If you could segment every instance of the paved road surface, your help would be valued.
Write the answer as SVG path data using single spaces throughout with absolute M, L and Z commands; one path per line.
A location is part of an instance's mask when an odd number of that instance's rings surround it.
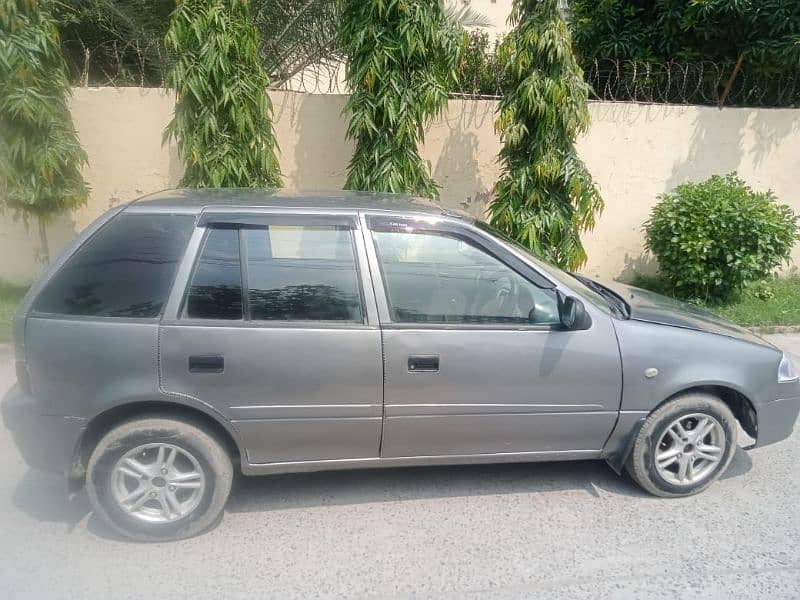
M 701 496 L 678 500 L 660 500 L 643 495 L 627 478 L 619 478 L 600 462 L 404 469 L 282 476 L 238 481 L 222 525 L 202 537 L 171 544 L 133 544 L 117 539 L 90 513 L 84 496 L 65 502 L 60 479 L 29 471 L 18 456 L 7 432 L 0 426 L 0 598 L 150 599 L 305 598 L 752 598 L 800 598 L 800 432 L 781 444 L 749 452 L 738 451 L 726 477 Z M 0 353 L 0 393 L 14 382 L 8 351 Z M 800 356 L 800 336 L 775 336 L 776 341 Z

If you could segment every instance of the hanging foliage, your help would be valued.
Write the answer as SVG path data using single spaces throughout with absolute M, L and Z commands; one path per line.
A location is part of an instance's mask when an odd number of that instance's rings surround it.
M 181 185 L 193 187 L 280 187 L 281 181 L 272 122 L 272 106 L 267 90 L 269 79 L 259 59 L 260 37 L 250 18 L 248 2 L 244 0 L 180 0 L 172 16 L 166 42 L 177 58 L 167 74 L 167 84 L 178 92 L 173 118 L 165 130 L 164 139 L 174 138 L 186 167 Z
M 350 117 L 347 137 L 355 142 L 355 150 L 349 166 L 346 188 L 357 190 L 403 192 L 433 197 L 438 196 L 438 189 L 430 175 L 430 166 L 421 159 L 417 148 L 424 140 L 424 126 L 446 107 L 461 38 L 446 21 L 441 0 L 345 0 L 340 35 L 342 46 L 348 57 L 346 76 L 351 94 L 344 108 Z
M 49 256 L 44 224 L 57 214 L 84 204 L 88 196 L 88 188 L 81 174 L 81 167 L 86 163 L 87 157 L 78 140 L 68 106 L 70 90 L 55 24 L 49 13 L 49 2 L 42 0 L 0 0 L 0 202 L 23 217 L 34 216 L 39 220 L 43 257 L 48 262 Z
M 576 269 L 586 261 L 586 255 L 579 234 L 594 227 L 596 215 L 602 210 L 603 202 L 575 148 L 576 136 L 588 128 L 589 118 L 587 103 L 589 88 L 572 52 L 570 35 L 557 7 L 557 0 L 515 0 L 510 19 L 514 27 L 500 47 L 500 62 L 504 69 L 504 80 L 507 90 L 501 101 L 495 126 L 504 144 L 499 156 L 503 173 L 495 188 L 496 199 L 489 208 L 492 223 L 540 256 L 564 268 Z
M 645 2 L 626 0 L 571 0 L 572 19 L 571 24 L 577 48 L 585 59 L 604 58 L 659 62 L 675 60 L 685 62 L 709 61 L 732 64 L 743 54 L 747 65 L 754 74 L 773 75 L 795 71 L 800 65 L 800 2 L 789 0 L 732 1 L 728 0 L 652 0 Z

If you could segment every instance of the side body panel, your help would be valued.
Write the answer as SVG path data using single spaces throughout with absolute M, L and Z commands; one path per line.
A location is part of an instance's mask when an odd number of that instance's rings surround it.
M 669 397 L 687 388 L 706 385 L 718 385 L 734 389 L 747 397 L 757 408 L 778 398 L 777 372 L 782 353 L 765 343 L 759 344 L 715 334 L 633 320 L 614 321 L 620 344 L 625 385 L 621 408 L 622 412 L 635 411 L 649 412 Z M 657 375 L 650 377 L 644 376 L 647 369 L 657 369 Z
M 620 467 L 632 436 L 649 413 L 665 400 L 688 389 L 705 386 L 719 386 L 737 391 L 750 401 L 756 414 L 757 430 L 757 445 L 764 445 L 784 438 L 790 434 L 797 410 L 782 411 L 779 399 L 798 394 L 797 384 L 779 384 L 776 379 L 781 352 L 767 343 L 758 343 L 685 328 L 632 320 L 614 322 L 620 344 L 623 368 L 624 388 L 619 421 L 604 450 L 604 456 L 611 459 L 613 463 Z M 780 422 L 780 416 L 785 411 L 789 421 Z M 644 375 L 649 370 L 650 378 Z
M 382 408 L 381 397 L 380 332 L 373 328 L 333 328 L 243 327 L 173 324 L 162 326 L 160 345 L 163 389 L 169 393 L 190 396 L 215 407 L 239 431 L 250 463 L 377 457 L 380 440 Z M 224 373 L 189 373 L 189 355 L 218 355 L 224 357 Z
M 156 347 L 158 328 L 157 322 L 139 322 L 121 319 L 66 319 L 30 316 L 26 324 L 27 367 L 30 374 L 33 395 L 40 404 L 42 414 L 59 415 L 89 418 L 117 405 L 134 401 L 158 399 Z
M 382 457 L 520 452 L 558 452 L 600 450 L 616 422 L 621 390 L 620 365 L 616 340 L 608 317 L 600 314 L 590 329 L 585 331 L 530 330 L 388 329 L 384 332 L 386 382 L 385 387 L 385 418 Z M 413 355 L 436 355 L 440 357 L 440 372 L 416 372 L 408 370 L 408 358 Z

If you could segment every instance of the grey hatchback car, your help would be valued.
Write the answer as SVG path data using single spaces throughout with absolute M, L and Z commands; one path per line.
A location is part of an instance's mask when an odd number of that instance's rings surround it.
M 736 448 L 739 425 L 760 447 L 789 437 L 800 408 L 800 385 L 794 366 L 780 350 L 750 332 L 694 308 L 642 290 L 565 273 L 547 265 L 477 221 L 425 201 L 387 195 L 346 193 L 303 195 L 261 190 L 168 190 L 109 211 L 85 230 L 26 295 L 15 321 L 17 386 L 3 399 L 3 418 L 30 466 L 65 473 L 73 490 L 85 484 L 94 509 L 122 534 L 137 540 L 174 540 L 200 533 L 220 520 L 236 468 L 246 475 L 412 465 L 604 459 L 619 473 L 624 467 L 645 490 L 660 496 L 682 496 L 702 491 L 724 472 Z

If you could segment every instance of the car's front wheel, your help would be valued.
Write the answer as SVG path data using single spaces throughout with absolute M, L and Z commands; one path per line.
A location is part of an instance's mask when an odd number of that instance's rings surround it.
M 204 531 L 219 520 L 232 485 L 233 469 L 230 457 L 214 434 L 202 427 L 179 419 L 153 417 L 128 421 L 110 430 L 99 442 L 91 454 L 87 469 L 87 491 L 96 513 L 106 520 L 115 530 L 127 537 L 139 541 L 165 541 L 190 537 Z
M 733 456 L 737 442 L 737 422 L 731 411 L 723 401 L 712 395 L 704 393 L 689 393 L 670 400 L 651 413 L 645 421 L 637 436 L 626 466 L 633 479 L 646 490 L 655 495 L 666 497 L 686 496 L 700 492 L 709 486 L 725 471 Z

